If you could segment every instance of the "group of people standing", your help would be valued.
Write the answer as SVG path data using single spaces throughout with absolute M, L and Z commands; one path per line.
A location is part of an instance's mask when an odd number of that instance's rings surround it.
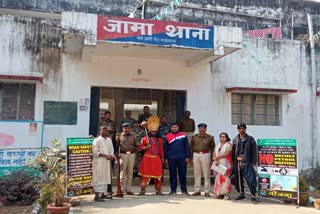
M 147 187 L 152 179 L 154 183 L 156 195 L 163 195 L 162 190 L 163 168 L 169 169 L 170 181 L 170 190 L 169 195 L 176 195 L 178 186 L 178 177 L 182 195 L 190 195 L 187 189 L 187 164 L 192 165 L 194 170 L 194 192 L 192 196 L 201 196 L 201 176 L 203 173 L 204 181 L 204 197 L 210 197 L 210 181 L 211 167 L 213 165 L 227 169 L 223 172 L 214 172 L 216 176 L 213 192 L 216 197 L 227 200 L 229 199 L 232 186 L 233 183 L 240 194 L 235 200 L 240 200 L 245 199 L 244 188 L 244 181 L 249 188 L 252 202 L 257 204 L 256 193 L 256 189 L 257 185 L 255 167 L 257 160 L 257 147 L 254 138 L 246 133 L 246 125 L 242 123 L 237 126 L 239 134 L 231 141 L 227 133 L 222 132 L 219 136 L 219 145 L 215 144 L 214 137 L 207 133 L 207 124 L 203 123 L 198 124 L 198 133 L 194 134 L 196 128 L 194 120 L 190 118 L 191 113 L 187 111 L 182 121 L 169 124 L 166 115 L 160 118 L 151 115 L 149 107 L 145 105 L 143 114 L 139 116 L 139 120 L 135 120 L 131 118 L 131 112 L 126 111 L 126 117 L 120 121 L 121 132 L 115 135 L 116 123 L 110 119 L 112 114 L 106 111 L 106 120 L 99 124 L 99 136 L 94 140 L 92 145 L 93 155 L 93 181 L 92 183 L 95 194 L 95 201 L 104 201 L 108 194 L 112 192 L 111 183 L 112 164 L 113 160 L 117 159 L 120 166 L 120 184 L 122 192 L 128 195 L 135 195 L 131 189 L 134 169 L 136 168 L 140 179 L 140 185 L 141 189 L 138 195 L 145 195 Z

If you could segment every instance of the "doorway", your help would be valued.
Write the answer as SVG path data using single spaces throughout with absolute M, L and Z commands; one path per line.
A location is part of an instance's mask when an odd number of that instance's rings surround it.
M 126 88 L 106 87 L 91 87 L 90 114 L 90 124 L 89 133 L 93 135 L 97 135 L 99 121 L 104 121 L 104 112 L 109 111 L 112 113 L 111 118 L 118 124 L 123 117 L 126 110 L 131 110 L 133 119 L 138 119 L 139 115 L 143 113 L 143 106 L 149 106 L 151 114 L 161 117 L 163 115 L 167 115 L 169 123 L 179 121 L 182 119 L 185 110 L 186 100 L 186 91 L 173 90 L 153 89 Z

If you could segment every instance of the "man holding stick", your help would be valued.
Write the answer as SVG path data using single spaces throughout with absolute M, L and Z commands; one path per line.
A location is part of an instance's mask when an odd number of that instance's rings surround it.
M 255 139 L 251 136 L 246 133 L 246 125 L 243 123 L 241 123 L 237 126 L 239 134 L 234 138 L 233 143 L 233 151 L 234 171 L 236 187 L 237 191 L 241 194 L 235 200 L 241 200 L 245 199 L 244 188 L 244 180 L 249 188 L 252 204 L 257 204 L 258 202 L 255 195 L 257 186 L 256 173 L 254 168 L 257 162 L 257 147 Z
M 147 126 L 149 130 L 149 134 L 146 129 L 147 136 L 143 138 L 139 146 L 140 150 L 144 151 L 144 155 L 139 169 L 139 175 L 141 176 L 141 180 L 140 184 L 141 188 L 141 193 L 140 191 L 139 196 L 145 195 L 147 187 L 152 178 L 155 184 L 156 195 L 164 195 L 161 190 L 162 186 L 162 165 L 164 160 L 164 156 L 163 141 L 161 137 L 158 133 L 158 129 L 160 124 L 160 119 L 156 116 L 152 116 L 148 119 Z

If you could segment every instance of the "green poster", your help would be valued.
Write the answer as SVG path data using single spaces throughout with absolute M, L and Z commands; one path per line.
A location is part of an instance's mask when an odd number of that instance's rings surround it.
M 93 139 L 85 138 L 66 138 L 67 150 L 67 196 L 69 197 L 93 193 L 93 190 L 91 186 L 92 176 L 92 143 Z

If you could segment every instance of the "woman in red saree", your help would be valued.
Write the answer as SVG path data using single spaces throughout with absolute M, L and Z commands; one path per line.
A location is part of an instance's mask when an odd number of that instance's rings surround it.
M 221 133 L 219 137 L 220 137 L 220 143 L 215 149 L 215 157 L 213 158 L 214 162 L 217 166 L 220 164 L 226 167 L 227 169 L 225 174 L 222 174 L 216 173 L 216 177 L 213 192 L 217 197 L 222 198 L 225 200 L 228 200 L 232 188 L 231 183 L 229 176 L 231 175 L 232 169 L 232 143 L 230 143 L 230 139 L 227 133 Z

